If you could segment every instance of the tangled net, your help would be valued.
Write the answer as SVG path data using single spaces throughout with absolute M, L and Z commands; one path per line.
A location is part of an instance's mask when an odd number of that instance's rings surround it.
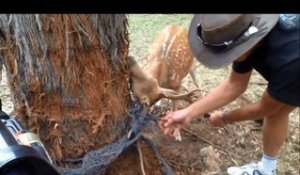
M 109 164 L 120 156 L 127 148 L 136 143 L 138 139 L 142 139 L 150 145 L 155 155 L 158 159 L 160 163 L 164 168 L 164 173 L 167 175 L 176 175 L 167 163 L 160 154 L 155 143 L 151 139 L 147 138 L 142 134 L 144 129 L 148 127 L 148 128 L 153 129 L 153 122 L 159 122 L 159 117 L 155 115 L 150 113 L 146 113 L 143 105 L 134 100 L 133 99 L 130 109 L 128 113 L 130 119 L 130 123 L 126 129 L 128 134 L 123 135 L 120 139 L 113 143 L 105 146 L 99 149 L 88 152 L 83 158 L 78 160 L 82 162 L 80 167 L 72 168 L 58 168 L 58 169 L 62 175 L 104 175 L 107 168 Z

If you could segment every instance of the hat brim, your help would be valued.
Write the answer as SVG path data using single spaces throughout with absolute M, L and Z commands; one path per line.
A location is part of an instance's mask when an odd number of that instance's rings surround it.
M 264 26 L 267 32 L 259 36 L 253 37 L 242 43 L 236 46 L 235 47 L 224 52 L 213 52 L 205 46 L 202 43 L 198 38 L 197 33 L 197 27 L 200 22 L 202 14 L 196 14 L 193 18 L 190 25 L 189 30 L 188 39 L 189 37 L 189 43 L 191 50 L 198 61 L 205 66 L 212 69 L 217 69 L 222 67 L 228 65 L 238 58 L 244 53 L 251 49 L 269 33 L 278 21 L 280 15 L 274 14 L 266 14 L 261 15 L 259 14 L 255 16 L 261 17 L 257 25 L 258 27 L 261 23 L 265 23 Z

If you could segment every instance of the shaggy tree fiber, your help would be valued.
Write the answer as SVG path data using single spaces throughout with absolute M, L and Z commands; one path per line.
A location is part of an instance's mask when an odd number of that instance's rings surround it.
M 20 120 L 25 127 L 39 135 L 46 146 L 52 158 L 57 161 L 81 157 L 89 151 L 112 142 L 121 136 L 125 124 L 129 101 L 127 57 L 129 45 L 127 27 L 127 15 L 69 14 L 12 14 L 10 15 L 0 15 L 0 58 L 6 68 L 9 85 L 14 105 L 14 116 Z

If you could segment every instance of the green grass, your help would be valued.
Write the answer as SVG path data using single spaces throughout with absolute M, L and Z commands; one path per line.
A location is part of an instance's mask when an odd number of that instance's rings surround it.
M 192 14 L 131 14 L 128 16 L 129 22 L 129 30 L 130 46 L 129 53 L 132 55 L 136 56 L 138 60 L 142 59 L 146 53 L 150 44 L 153 42 L 158 32 L 164 28 L 165 26 L 173 24 L 174 25 L 178 25 L 185 26 L 187 29 L 192 19 Z
M 189 14 L 131 14 L 128 16 L 129 22 L 129 35 L 130 43 L 129 54 L 135 56 L 138 62 L 143 66 L 145 66 L 145 62 L 144 57 L 150 45 L 154 40 L 158 32 L 162 30 L 166 26 L 171 24 L 184 26 L 188 28 L 191 21 L 193 15 Z M 282 149 L 278 165 L 278 169 L 280 174 L 287 174 L 287 172 L 293 172 L 289 174 L 295 174 L 299 173 L 299 161 L 300 157 L 299 150 L 299 107 L 292 115 L 290 118 L 290 128 L 289 133 L 290 135 L 288 141 Z M 230 66 L 217 70 L 212 70 L 205 67 L 200 64 L 197 70 L 198 81 L 200 82 L 201 88 L 208 91 L 215 86 L 223 79 L 228 75 L 230 70 Z M 266 87 L 266 85 L 264 86 L 258 85 L 254 83 L 252 84 L 250 83 L 248 88 L 245 94 L 251 101 L 255 101 L 259 100 L 261 95 Z M 255 70 L 253 74 L 250 81 L 256 82 L 257 78 L 262 78 Z M 242 130 L 238 132 L 245 132 L 247 131 L 240 129 Z M 290 138 L 295 137 L 295 140 Z

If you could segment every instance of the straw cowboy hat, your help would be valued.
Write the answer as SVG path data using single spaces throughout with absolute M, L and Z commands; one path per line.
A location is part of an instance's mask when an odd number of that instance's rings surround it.
M 208 68 L 215 69 L 225 66 L 229 64 L 253 47 L 267 35 L 276 24 L 279 18 L 279 15 L 273 14 L 195 14 L 192 20 L 189 29 L 189 42 L 191 50 L 198 61 Z

